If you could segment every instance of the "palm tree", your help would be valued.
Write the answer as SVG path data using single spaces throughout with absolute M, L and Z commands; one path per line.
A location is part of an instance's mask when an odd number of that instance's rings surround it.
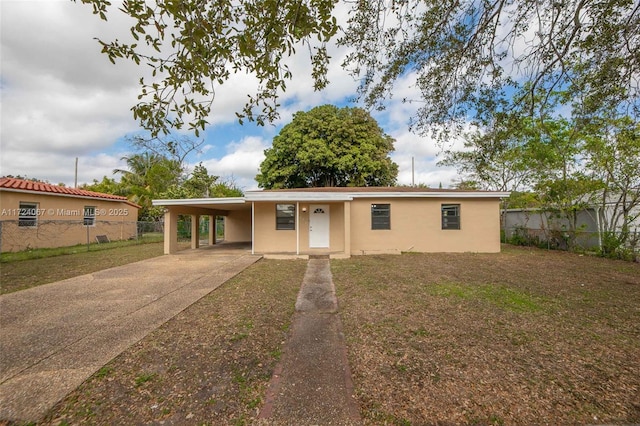
M 113 173 L 122 175 L 121 182 L 125 195 L 133 202 L 141 206 L 140 217 L 144 217 L 151 207 L 151 202 L 153 198 L 157 198 L 157 195 L 165 191 L 172 185 L 177 184 L 183 171 L 181 166 L 177 161 L 168 159 L 162 155 L 146 152 L 123 157 L 122 158 L 127 164 L 127 170 L 121 169 L 114 169 Z

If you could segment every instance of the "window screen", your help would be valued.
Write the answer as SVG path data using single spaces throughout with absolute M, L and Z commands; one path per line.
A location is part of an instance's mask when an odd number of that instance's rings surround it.
M 442 229 L 453 229 L 460 230 L 460 204 L 443 204 L 441 208 L 442 214 Z
M 295 230 L 295 204 L 276 204 L 276 230 Z
M 84 209 L 84 225 L 87 226 L 93 226 L 95 225 L 96 215 L 96 207 L 94 206 L 85 206 Z
M 38 203 L 21 202 L 19 204 L 19 216 L 18 227 L 33 227 L 37 226 Z
M 386 230 L 390 229 L 390 204 L 371 204 L 371 230 Z

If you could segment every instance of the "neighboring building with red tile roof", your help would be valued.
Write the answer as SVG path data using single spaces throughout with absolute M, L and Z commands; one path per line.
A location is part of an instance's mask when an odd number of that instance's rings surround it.
M 1 177 L 0 182 L 0 248 L 2 252 L 39 248 L 70 246 L 95 241 L 98 236 L 111 240 L 123 240 L 137 237 L 137 217 L 140 206 L 130 201 L 126 197 L 49 184 L 10 177 Z
M 10 177 L 0 177 L 0 190 L 23 192 L 39 192 L 73 197 L 88 198 L 92 198 L 122 201 L 126 202 L 137 209 L 141 207 L 130 201 L 125 197 L 111 194 L 102 193 L 67 187 L 40 182 L 21 179 Z

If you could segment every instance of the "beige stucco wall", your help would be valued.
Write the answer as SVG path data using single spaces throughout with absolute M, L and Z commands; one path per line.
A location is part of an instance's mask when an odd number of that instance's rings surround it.
M 227 216 L 224 217 L 224 240 L 227 242 L 246 242 L 251 241 L 251 210 L 233 210 L 228 212 Z
M 344 252 L 344 203 L 300 203 L 300 251 L 306 253 L 329 253 Z M 309 248 L 309 229 L 310 213 L 315 206 L 321 206 L 324 205 L 329 206 L 330 222 L 330 229 L 329 248 Z
M 298 203 L 298 233 L 294 230 L 276 230 L 275 207 L 276 203 L 268 202 L 255 202 L 254 207 L 255 228 L 254 241 L 254 249 L 256 253 L 299 253 L 303 254 L 324 253 L 344 253 L 348 255 L 383 253 L 399 253 L 407 251 L 426 252 L 500 252 L 499 199 L 441 198 L 388 198 L 355 199 L 349 202 L 319 203 Z M 330 247 L 326 249 L 309 249 L 309 212 L 314 204 L 326 204 L 330 206 Z M 371 230 L 371 207 L 372 203 L 391 205 L 391 230 Z M 441 230 L 441 204 L 460 204 L 461 222 L 461 230 Z M 350 230 L 349 238 L 345 238 L 345 233 Z M 349 217 L 345 219 L 345 208 Z M 295 242 L 299 237 L 299 247 Z
M 395 198 L 392 199 L 358 199 L 351 202 L 351 254 L 386 253 L 399 253 L 405 251 L 428 252 L 500 252 L 499 199 L 477 199 Z M 371 203 L 390 204 L 391 230 L 371 230 Z M 441 230 L 441 204 L 460 204 L 461 230 Z
M 137 209 L 129 204 L 119 201 L 109 201 L 90 198 L 81 198 L 31 193 L 0 191 L 0 218 L 2 222 L 1 251 L 17 251 L 33 248 L 45 248 L 69 246 L 86 243 L 88 238 L 90 242 L 95 242 L 96 235 L 106 235 L 111 240 L 125 240 L 136 236 L 137 220 Z M 38 203 L 37 226 L 33 227 L 18 227 L 19 207 L 21 202 Z M 96 207 L 96 225 L 87 227 L 83 225 L 84 213 L 84 208 L 89 206 Z
M 344 207 L 342 203 L 300 203 L 296 205 L 298 209 L 296 230 L 276 230 L 276 203 L 270 202 L 255 202 L 254 207 L 255 232 L 254 237 L 254 252 L 259 253 L 312 253 L 321 253 L 344 252 Z M 330 248 L 309 248 L 309 217 L 311 205 L 328 205 L 330 217 Z M 283 204 L 297 204 L 293 202 Z M 299 246 L 296 244 L 299 237 Z
M 296 240 L 297 230 L 276 230 L 276 203 L 265 202 L 263 203 L 254 203 L 254 233 L 253 248 L 256 253 L 296 253 Z

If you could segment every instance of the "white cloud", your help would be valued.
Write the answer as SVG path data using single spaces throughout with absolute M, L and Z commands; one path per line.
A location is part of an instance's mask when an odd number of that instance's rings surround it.
M 88 7 L 67 1 L 3 1 L 2 6 L 2 126 L 1 133 L 3 153 L 2 174 L 34 174 L 32 161 L 24 161 L 25 156 L 45 157 L 55 155 L 73 160 L 75 156 L 94 154 L 112 146 L 118 137 L 137 128 L 129 110 L 136 97 L 136 80 L 126 66 L 118 68 L 112 65 L 99 51 L 99 44 L 92 38 L 120 28 L 117 21 L 106 26 L 90 14 Z M 52 176 L 56 174 L 55 168 L 50 167 Z
M 91 6 L 64 0 L 1 0 L 0 5 L 2 63 L 0 87 L 2 97 L 0 139 L 1 143 L 0 174 L 26 175 L 56 183 L 73 184 L 75 157 L 79 158 L 79 183 L 89 183 L 106 175 L 111 177 L 113 168 L 124 168 L 122 147 L 116 142 L 126 135 L 140 130 L 129 109 L 137 102 L 139 77 L 148 75 L 147 67 L 135 65 L 125 60 L 111 64 L 94 38 L 128 41 L 130 20 L 114 9 L 105 23 L 91 13 Z M 233 179 L 244 189 L 256 189 L 254 178 L 264 157 L 263 153 L 280 127 L 290 121 L 293 113 L 327 103 L 342 104 L 355 94 L 358 83 L 340 66 L 348 50 L 331 45 L 328 49 L 332 60 L 329 70 L 329 85 L 322 93 L 313 90 L 307 47 L 299 46 L 297 57 L 286 60 L 294 75 L 281 99 L 280 121 L 259 130 L 255 126 L 235 127 L 235 112 L 243 108 L 248 92 L 257 85 L 255 77 L 242 72 L 234 75 L 228 83 L 217 89 L 210 122 L 215 132 L 206 132 L 204 149 L 190 161 L 202 161 L 210 173 Z M 415 98 L 414 75 L 408 74 L 398 82 L 386 111 L 375 115 L 386 131 L 398 140 L 393 158 L 401 165 L 400 183 L 410 183 L 410 157 L 415 156 L 416 181 L 431 184 L 447 180 L 434 177 L 439 173 L 435 167 L 437 148 L 430 140 L 407 132 L 408 119 L 420 105 L 401 102 L 403 98 Z M 336 16 L 344 23 L 347 5 L 339 2 Z
M 257 184 L 254 179 L 259 170 L 260 164 L 264 159 L 264 150 L 270 146 L 270 143 L 259 137 L 251 136 L 245 138 L 238 142 L 232 142 L 227 145 L 227 153 L 220 158 L 214 158 L 202 162 L 210 174 L 220 176 L 224 179 L 233 179 L 237 185 L 244 190 L 257 189 Z

